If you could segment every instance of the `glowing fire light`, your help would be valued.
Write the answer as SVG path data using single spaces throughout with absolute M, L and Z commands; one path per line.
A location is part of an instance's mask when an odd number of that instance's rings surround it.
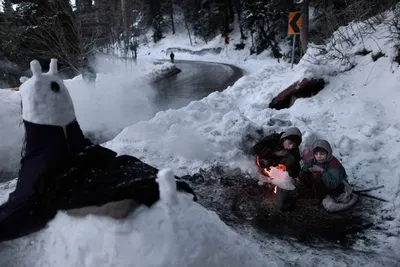
M 276 178 L 282 178 L 282 173 L 286 171 L 287 170 L 285 165 L 281 164 L 278 164 L 278 166 L 271 166 L 267 168 L 263 168 L 260 163 L 259 161 L 259 157 L 257 154 L 256 158 L 256 162 L 258 166 L 263 172 L 265 174 L 269 177 Z M 276 195 L 277 190 L 277 186 L 275 186 L 273 191 Z M 273 168 L 276 169 L 273 171 L 273 175 L 272 172 Z

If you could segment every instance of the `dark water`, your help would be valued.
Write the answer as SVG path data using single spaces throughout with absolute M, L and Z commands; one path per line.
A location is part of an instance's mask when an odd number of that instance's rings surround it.
M 192 101 L 199 100 L 207 96 L 211 93 L 217 91 L 221 91 L 234 84 L 243 74 L 242 70 L 232 65 L 217 63 L 190 61 L 175 61 L 175 65 L 182 71 L 176 75 L 167 78 L 152 84 L 152 87 L 156 89 L 158 95 L 155 101 L 160 108 L 160 110 L 175 109 L 188 105 Z

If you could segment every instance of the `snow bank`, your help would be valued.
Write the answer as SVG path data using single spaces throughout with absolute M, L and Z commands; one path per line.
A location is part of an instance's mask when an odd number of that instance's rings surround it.
M 20 152 L 22 147 L 24 128 L 22 124 L 21 107 L 21 100 L 18 92 L 7 90 L 0 90 L 0 178 L 9 178 L 16 175 L 19 166 Z
M 244 77 L 238 80 L 235 85 L 222 92 L 216 92 L 201 100 L 192 102 L 187 106 L 177 110 L 170 110 L 158 113 L 149 121 L 141 122 L 126 128 L 114 139 L 104 145 L 122 154 L 127 154 L 139 156 L 147 162 L 160 167 L 174 166 L 174 170 L 179 174 L 196 173 L 200 167 L 206 168 L 216 163 L 229 166 L 240 166 L 246 170 L 253 168 L 254 164 L 246 159 L 244 152 L 241 147 L 243 136 L 247 133 L 254 133 L 257 127 L 265 125 L 270 121 L 271 126 L 264 128 L 270 132 L 282 130 L 285 126 L 290 125 L 289 116 L 282 116 L 274 111 L 267 108 L 269 102 L 285 83 L 285 79 L 290 79 L 290 74 L 286 70 L 287 65 L 280 64 L 270 61 L 271 67 L 254 75 Z M 278 74 L 286 71 L 287 76 Z
M 0 258 L 0 266 L 24 266 L 23 264 L 31 266 L 83 266 L 111 266 L 169 267 L 199 267 L 206 266 L 213 267 L 228 266 L 232 267 L 253 266 L 265 266 L 267 261 L 269 266 L 283 266 L 283 261 L 274 253 L 268 254 L 268 260 L 265 259 L 265 251 L 261 251 L 259 246 L 250 242 L 236 233 L 223 223 L 214 212 L 207 211 L 201 206 L 191 200 L 191 196 L 181 193 L 177 193 L 172 170 L 161 170 L 158 177 L 161 199 L 150 209 L 142 206 L 133 212 L 125 220 L 117 220 L 89 215 L 85 218 L 73 218 L 60 211 L 47 229 L 35 235 L 34 241 L 29 241 L 35 249 L 29 255 L 35 257 L 34 264 L 30 258 Z M 7 248 L 9 252 L 15 249 L 10 241 L 5 247 L 0 255 L 4 257 L 4 249 Z
M 148 80 L 150 82 L 155 82 L 161 80 L 162 78 L 177 74 L 182 70 L 179 69 L 173 64 L 169 62 L 164 61 L 154 61 L 153 66 L 148 67 L 144 76 L 144 78 Z
M 8 199 L 9 194 L 15 189 L 17 183 L 17 179 L 13 179 L 13 180 L 3 183 L 0 184 L 0 206 L 3 202 L 4 204 Z

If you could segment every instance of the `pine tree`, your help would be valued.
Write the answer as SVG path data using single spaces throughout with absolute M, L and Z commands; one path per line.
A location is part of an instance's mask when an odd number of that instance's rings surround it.
M 20 61 L 26 61 L 27 58 L 34 58 L 45 63 L 52 57 L 57 57 L 61 66 L 69 66 L 73 67 L 77 66 L 81 52 L 79 48 L 80 43 L 77 36 L 77 24 L 72 9 L 68 0 L 59 0 L 55 1 L 41 0 L 22 1 L 16 10 L 16 23 L 20 32 L 18 37 L 19 53 L 21 57 Z
M 163 38 L 163 22 L 164 24 L 163 14 L 161 8 L 161 1 L 159 0 L 152 0 L 147 2 L 149 13 L 149 19 L 150 23 L 148 23 L 152 26 L 153 30 L 153 42 L 157 42 Z
M 3 10 L 3 11 L 0 15 L 0 51 L 4 53 L 5 55 L 9 55 L 11 53 L 14 46 L 13 43 L 14 37 L 16 30 L 14 12 L 11 1 L 9 0 L 3 0 L 1 3 Z
M 3 12 L 6 14 L 13 14 L 14 11 L 12 5 L 12 1 L 10 0 L 3 0 L 2 3 Z
M 243 2 L 243 15 L 244 19 L 242 21 L 243 27 L 251 32 L 252 40 L 252 50 L 258 54 L 269 48 L 272 50 L 274 57 L 278 58 L 282 56 L 279 50 L 280 50 L 278 43 L 286 35 L 287 25 L 287 15 L 289 11 L 292 11 L 293 4 L 292 0 L 273 0 L 266 2 L 255 0 L 247 0 Z

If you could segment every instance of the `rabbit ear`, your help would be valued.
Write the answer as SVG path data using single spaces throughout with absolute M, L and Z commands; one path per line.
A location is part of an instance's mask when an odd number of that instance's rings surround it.
M 30 68 L 32 72 L 33 76 L 35 76 L 36 77 L 41 75 L 42 73 L 42 69 L 40 63 L 36 60 L 32 60 L 30 64 Z
M 52 57 L 49 68 L 49 72 L 48 73 L 52 74 L 56 74 L 58 72 L 57 59 L 53 58 Z

